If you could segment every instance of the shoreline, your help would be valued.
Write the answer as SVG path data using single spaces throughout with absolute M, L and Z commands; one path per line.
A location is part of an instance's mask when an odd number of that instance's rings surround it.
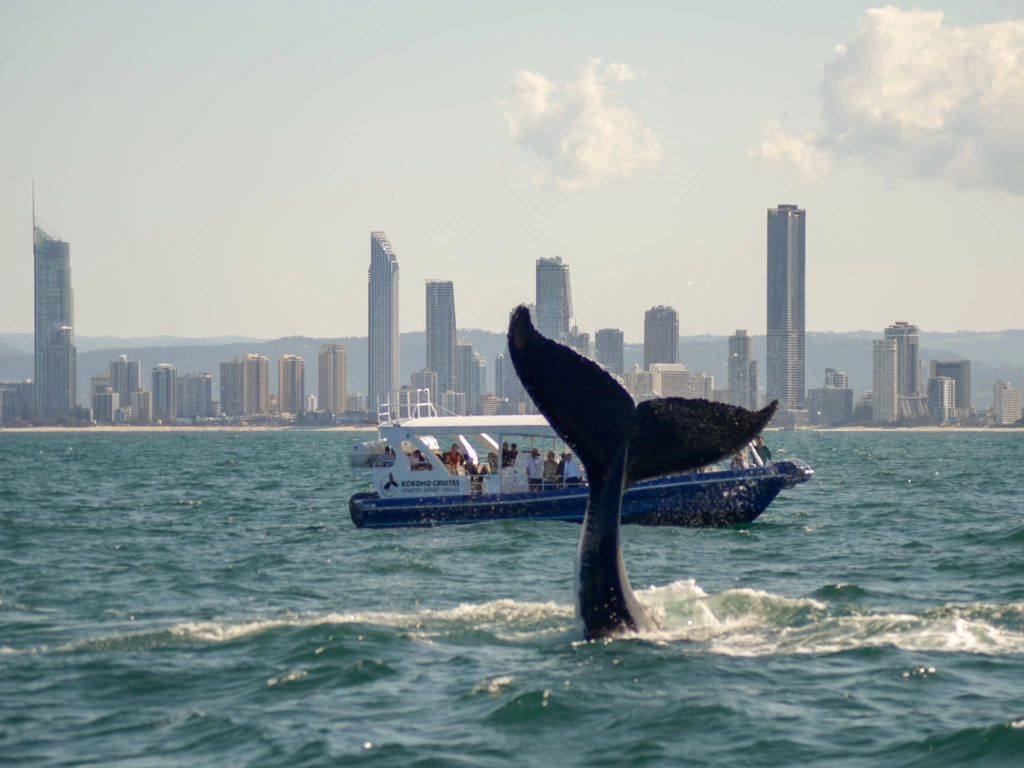
M 55 426 L 23 427 L 0 427 L 0 433 L 65 433 L 88 434 L 142 433 L 201 432 L 282 432 L 286 431 L 299 432 L 376 432 L 376 426 L 345 425 L 326 427 L 307 427 L 260 425 L 232 426 L 224 425 L 136 425 L 96 425 L 83 427 Z

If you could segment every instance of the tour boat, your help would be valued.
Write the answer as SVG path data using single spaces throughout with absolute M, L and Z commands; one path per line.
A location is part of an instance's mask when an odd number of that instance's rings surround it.
M 585 478 L 567 481 L 558 477 L 527 478 L 527 466 L 531 449 L 539 448 L 542 460 L 551 450 L 559 457 L 568 449 L 542 415 L 478 416 L 438 416 L 431 406 L 420 406 L 379 424 L 379 440 L 354 446 L 351 459 L 354 470 L 370 477 L 374 490 L 355 493 L 350 500 L 350 516 L 357 527 L 416 527 L 510 519 L 582 522 L 589 490 Z M 814 471 L 800 460 L 786 459 L 763 465 L 752 448 L 748 452 L 755 466 L 736 468 L 707 467 L 698 472 L 675 475 L 637 483 L 623 495 L 622 524 L 694 526 L 750 523 L 759 516 L 781 491 L 808 480 Z M 457 468 L 445 463 L 443 456 L 453 443 L 466 461 Z M 503 444 L 517 444 L 518 454 L 513 461 L 502 467 Z

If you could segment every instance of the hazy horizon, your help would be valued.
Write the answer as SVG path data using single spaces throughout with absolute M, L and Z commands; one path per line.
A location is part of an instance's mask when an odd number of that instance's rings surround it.
M 665 303 L 679 310 L 681 335 L 765 333 L 765 211 L 783 202 L 807 209 L 807 328 L 841 333 L 906 321 L 932 332 L 996 332 L 1023 327 L 1019 289 L 1024 283 L 1024 12 L 1003 0 L 954 0 L 922 9 L 797 0 L 765 7 L 735 2 L 708 6 L 520 3 L 511 8 L 449 1 L 429 7 L 392 2 L 361 6 L 308 1 L 299 5 L 95 2 L 44 2 L 0 6 L 0 97 L 6 108 L 0 131 L 0 330 L 30 334 L 33 324 L 31 189 L 35 181 L 37 214 L 70 244 L 76 335 L 128 338 L 225 336 L 337 338 L 366 335 L 370 230 L 386 230 L 400 261 L 400 331 L 423 331 L 425 279 L 454 280 L 458 327 L 501 332 L 513 305 L 534 300 L 535 259 L 558 254 L 570 267 L 577 324 L 586 332 L 615 326 L 637 344 L 647 308 Z

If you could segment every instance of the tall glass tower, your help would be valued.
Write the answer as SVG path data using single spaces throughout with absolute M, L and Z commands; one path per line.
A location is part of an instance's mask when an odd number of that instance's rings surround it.
M 399 388 L 399 267 L 397 257 L 384 231 L 372 231 L 371 236 L 371 257 L 368 276 L 368 407 L 372 413 L 376 412 L 379 398 Z
M 805 238 L 806 211 L 794 205 L 780 205 L 767 211 L 767 397 L 769 401 L 779 399 L 781 410 L 801 410 L 806 407 L 805 356 Z
M 76 403 L 76 349 L 74 341 L 74 297 L 71 283 L 70 246 L 50 231 L 35 216 L 33 199 L 33 236 L 35 317 L 34 340 L 35 410 L 38 417 L 44 420 L 64 418 L 73 415 Z
M 661 363 L 672 364 L 678 363 L 679 340 L 679 319 L 678 312 L 670 306 L 658 305 L 646 311 L 644 325 L 644 370 L 650 371 L 653 364 Z
M 564 343 L 568 341 L 574 316 L 568 264 L 563 263 L 561 257 L 539 258 L 536 262 L 536 329 L 546 337 Z
M 433 280 L 427 279 L 426 284 L 426 367 L 437 374 L 437 387 L 440 393 L 450 391 L 457 391 L 456 384 L 458 377 L 456 349 L 456 321 L 453 281 Z M 436 398 L 438 391 L 431 395 Z

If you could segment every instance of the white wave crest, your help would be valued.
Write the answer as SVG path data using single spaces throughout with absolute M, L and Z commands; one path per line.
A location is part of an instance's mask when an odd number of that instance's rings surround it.
M 638 592 L 638 597 L 654 614 L 662 629 L 643 637 L 659 642 L 689 641 L 703 645 L 711 653 L 732 656 L 751 656 L 830 653 L 861 648 L 893 647 L 910 651 L 961 652 L 990 655 L 1024 653 L 1024 632 L 1019 628 L 1024 617 L 1024 605 L 950 604 L 918 614 L 858 612 L 834 616 L 824 602 L 803 598 L 789 598 L 750 589 L 734 589 L 709 596 L 691 580 Z M 1016 627 L 999 626 L 1000 619 L 1015 618 Z

